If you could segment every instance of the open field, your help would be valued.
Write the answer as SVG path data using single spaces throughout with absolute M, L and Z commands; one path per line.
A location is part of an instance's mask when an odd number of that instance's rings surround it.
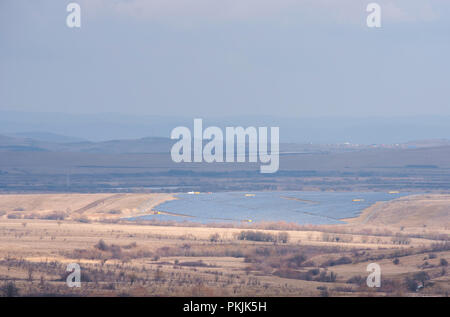
M 4 213 L 0 218 L 0 286 L 4 295 L 13 295 L 16 290 L 19 295 L 154 296 L 164 295 L 183 296 L 368 296 L 448 296 L 450 289 L 450 276 L 447 265 L 450 258 L 449 197 L 442 195 L 404 197 L 388 203 L 382 208 L 370 207 L 359 217 L 344 225 L 304 226 L 282 223 L 259 223 L 235 226 L 223 225 L 210 226 L 179 223 L 170 227 L 161 223 L 132 223 L 119 220 L 117 216 L 149 211 L 155 204 L 172 197 L 164 194 L 115 194 L 73 195 L 0 195 L 0 208 Z M 82 288 L 70 288 L 65 284 L 67 263 L 79 263 L 82 273 Z M 382 271 L 382 287 L 373 289 L 366 286 L 367 265 L 372 262 L 379 263 Z M 64 217 L 53 219 L 47 216 L 60 209 L 66 213 Z M 385 217 L 394 219 L 388 227 L 384 222 Z

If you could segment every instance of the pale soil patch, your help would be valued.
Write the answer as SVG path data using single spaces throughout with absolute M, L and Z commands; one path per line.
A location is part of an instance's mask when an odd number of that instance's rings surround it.
M 42 194 L 0 195 L 0 211 L 6 212 L 5 217 L 9 214 L 17 214 L 23 217 L 40 217 L 48 215 L 55 212 L 66 214 L 68 219 L 86 218 L 91 220 L 106 219 L 116 219 L 120 218 L 147 214 L 152 211 L 154 207 L 166 201 L 175 199 L 172 194 L 154 193 L 148 194 Z
M 450 195 L 428 194 L 430 195 L 418 195 L 402 197 L 388 202 L 379 202 L 365 210 L 358 218 L 346 219 L 349 223 L 357 225 L 368 225 L 394 227 L 396 228 L 405 227 L 428 228 L 444 230 L 440 232 L 450 233 Z

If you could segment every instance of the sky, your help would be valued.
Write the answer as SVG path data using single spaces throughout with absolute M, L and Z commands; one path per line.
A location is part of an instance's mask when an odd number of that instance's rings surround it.
M 83 113 L 120 113 L 138 115 L 205 117 L 210 116 L 243 116 L 262 115 L 295 118 L 330 116 L 344 117 L 450 115 L 449 89 L 450 85 L 450 0 L 376 0 L 382 9 L 382 28 L 367 28 L 367 4 L 374 1 L 346 0 L 78 0 L 81 7 L 81 28 L 67 28 L 66 23 L 66 6 L 72 1 L 24 0 L 0 0 L 0 111 Z

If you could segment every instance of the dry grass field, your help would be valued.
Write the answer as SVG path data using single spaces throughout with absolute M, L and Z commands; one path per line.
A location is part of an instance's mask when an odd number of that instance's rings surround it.
M 28 195 L 0 195 L 0 215 L 4 214 L 8 217 L 48 219 L 52 218 L 77 220 L 78 219 L 96 220 L 103 219 L 115 219 L 137 215 L 142 215 L 152 210 L 155 206 L 174 197 L 169 194 L 37 194 L 39 195 L 30 194 Z
M 385 203 L 378 203 L 344 225 L 304 226 L 282 223 L 259 223 L 234 226 L 218 224 L 214 226 L 188 224 L 168 225 L 161 223 L 132 223 L 119 218 L 149 213 L 158 204 L 173 197 L 167 194 L 48 194 L 44 195 L 0 195 L 0 295 L 38 296 L 71 295 L 94 296 L 448 296 L 450 289 L 450 277 L 448 265 L 450 258 L 450 195 L 427 195 L 406 197 Z M 366 286 L 367 265 L 374 262 L 381 266 L 382 280 L 380 288 L 370 288 Z M 66 283 L 66 265 L 77 262 L 81 268 L 81 288 L 69 288 Z
M 416 195 L 403 197 L 390 202 L 380 202 L 364 211 L 361 216 L 351 222 L 362 224 L 366 223 L 380 226 L 413 227 L 434 228 L 450 230 L 450 195 L 433 195 Z

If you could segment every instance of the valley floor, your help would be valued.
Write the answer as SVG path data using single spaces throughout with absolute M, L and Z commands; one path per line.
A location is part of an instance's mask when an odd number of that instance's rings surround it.
M 0 197 L 0 209 L 5 211 L 0 218 L 0 295 L 30 296 L 35 295 L 130 296 L 412 296 L 448 296 L 450 289 L 450 277 L 448 265 L 450 258 L 449 214 L 450 198 L 442 195 L 403 198 L 382 206 L 373 206 L 357 218 L 344 225 L 314 226 L 302 226 L 280 223 L 249 224 L 235 227 L 182 224 L 171 226 L 159 224 L 133 223 L 118 220 L 117 215 L 132 214 L 140 208 L 152 208 L 151 200 L 157 203 L 172 196 L 114 196 L 104 194 L 76 205 L 71 203 L 64 204 L 60 198 L 46 196 L 44 200 L 59 204 L 66 216 L 53 219 L 55 209 L 45 207 L 37 194 L 33 199 L 26 197 L 17 204 L 19 197 Z M 367 267 L 371 262 L 381 265 L 381 288 L 370 288 L 366 285 Z M 81 288 L 69 288 L 66 283 L 68 263 L 78 263 L 81 268 Z M 66 202 L 83 198 L 66 196 Z M 390 226 L 385 223 L 388 218 L 392 220 Z M 34 217 L 23 216 L 35 213 Z

